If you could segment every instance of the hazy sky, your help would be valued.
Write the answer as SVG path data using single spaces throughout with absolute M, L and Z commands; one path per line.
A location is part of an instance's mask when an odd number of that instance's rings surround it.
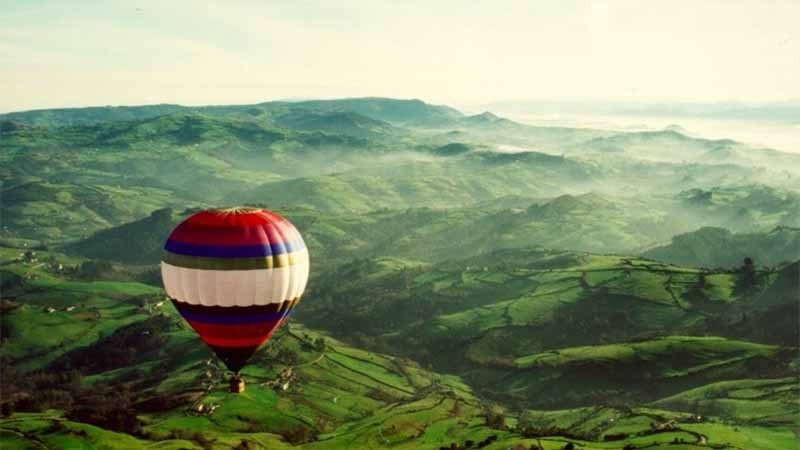
M 461 105 L 509 99 L 616 98 L 765 101 L 800 99 L 800 0 L 710 1 L 434 1 L 211 1 L 70 1 L 0 0 L 0 111 L 51 107 L 165 102 L 191 104 L 251 103 L 273 99 L 302 97 L 387 96 Z

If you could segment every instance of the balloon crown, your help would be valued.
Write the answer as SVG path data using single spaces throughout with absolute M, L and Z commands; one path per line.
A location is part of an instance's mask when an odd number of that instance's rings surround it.
M 261 211 L 261 208 L 242 206 L 235 206 L 231 207 L 212 209 L 208 212 L 219 214 L 246 214 L 254 212 Z

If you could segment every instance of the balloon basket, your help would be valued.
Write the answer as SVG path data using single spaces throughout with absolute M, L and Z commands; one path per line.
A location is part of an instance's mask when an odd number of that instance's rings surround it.
M 243 379 L 237 375 L 233 375 L 230 380 L 230 392 L 235 394 L 241 393 L 245 391 L 245 384 Z

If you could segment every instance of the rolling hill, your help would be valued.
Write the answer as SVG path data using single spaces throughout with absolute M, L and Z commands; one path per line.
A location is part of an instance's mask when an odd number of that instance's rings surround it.
M 800 256 L 800 230 L 786 227 L 778 227 L 769 232 L 735 234 L 723 228 L 706 227 L 695 231 L 674 236 L 670 244 L 651 249 L 643 253 L 645 257 L 680 265 L 710 267 L 723 267 L 730 268 L 740 266 L 746 257 L 750 257 L 760 265 L 773 266 L 790 261 Z
M 297 102 L 278 101 L 247 105 L 236 105 L 191 107 L 169 104 L 134 106 L 115 106 L 35 110 L 0 114 L 0 122 L 16 123 L 48 127 L 58 127 L 144 120 L 177 113 L 200 113 L 219 116 L 250 117 L 268 116 L 284 113 L 291 109 L 315 112 L 351 112 L 377 120 L 400 123 L 426 123 L 457 118 L 463 116 L 460 112 L 447 106 L 431 105 L 419 100 L 407 100 L 371 97 L 329 100 L 317 100 Z
M 276 209 L 297 223 L 316 259 L 324 266 L 333 261 L 340 263 L 367 255 L 405 258 L 429 262 L 471 257 L 500 249 L 536 246 L 607 253 L 628 254 L 648 249 L 644 256 L 686 266 L 717 267 L 738 267 L 745 256 L 755 257 L 758 265 L 774 265 L 796 258 L 794 231 L 787 229 L 738 235 L 729 239 L 714 227 L 691 233 L 693 224 L 718 224 L 713 207 L 683 206 L 682 200 L 656 199 L 636 199 L 598 194 L 566 195 L 538 200 L 520 196 L 508 198 L 509 205 L 490 199 L 476 205 L 471 202 L 487 194 L 478 188 L 476 179 L 462 184 L 443 177 L 415 183 L 408 180 L 378 176 L 339 175 L 298 179 L 266 185 L 227 200 L 228 204 L 248 203 Z M 152 234 L 166 235 L 181 217 L 175 216 L 172 223 L 151 224 L 146 218 L 141 225 L 111 227 L 70 247 L 69 252 L 122 262 L 124 243 L 130 240 L 150 242 Z M 160 260 L 156 244 L 142 248 L 137 259 L 141 264 L 155 264 Z M 413 207 L 424 200 L 435 206 L 451 206 L 439 209 Z M 670 246 L 652 247 L 671 238 L 675 240 Z M 451 207 L 459 202 L 469 206 Z
M 772 336 L 750 334 L 762 318 L 793 305 L 789 298 L 797 291 L 797 263 L 776 273 L 762 272 L 753 288 L 743 288 L 739 272 L 705 272 L 636 259 L 534 249 L 498 251 L 470 259 L 429 265 L 412 261 L 392 259 L 357 260 L 320 279 L 313 288 L 320 298 L 297 315 L 308 326 L 326 329 L 340 337 L 372 349 L 395 352 L 432 364 L 439 370 L 462 372 L 472 385 L 504 399 L 515 398 L 536 406 L 579 405 L 570 401 L 591 402 L 585 392 L 576 392 L 574 400 L 566 400 L 563 389 L 557 389 L 559 398 L 549 399 L 536 390 L 529 391 L 493 378 L 507 379 L 518 370 L 520 358 L 549 351 L 557 353 L 582 346 L 587 353 L 602 352 L 602 346 L 651 340 L 670 335 L 715 335 L 791 346 L 796 334 L 791 320 L 772 323 Z M 791 353 L 783 350 L 748 361 L 745 351 L 750 344 L 731 342 L 732 352 L 742 358 L 740 366 L 729 365 L 720 373 L 710 361 L 724 359 L 704 350 L 687 352 L 703 356 L 691 364 L 700 367 L 699 372 L 688 372 L 680 366 L 669 366 L 672 376 L 665 383 L 675 389 L 685 389 L 724 377 L 747 378 L 747 374 L 764 373 L 767 362 L 782 354 L 774 368 L 780 373 L 787 371 Z M 520 375 L 523 380 L 560 380 L 592 388 L 591 380 L 598 376 L 610 385 L 596 388 L 598 396 L 612 396 L 623 387 L 629 394 L 637 389 L 633 381 L 608 376 L 618 370 L 635 374 L 644 395 L 651 394 L 656 378 L 641 377 L 642 369 L 623 369 L 610 359 L 604 363 L 608 374 L 583 364 L 566 365 L 562 373 L 548 369 L 538 376 Z M 693 342 L 677 340 L 667 351 L 674 353 Z M 628 351 L 644 364 L 652 364 L 653 358 Z M 720 348 L 719 341 L 709 341 L 711 347 Z M 677 356 L 669 364 L 684 364 Z M 743 328 L 742 321 L 753 325 Z
M 52 448 L 186 449 L 334 448 L 607 450 L 796 449 L 800 266 L 796 229 L 800 228 L 800 187 L 795 156 L 724 140 L 697 139 L 677 128 L 645 133 L 525 125 L 488 112 L 472 115 L 417 100 L 360 98 L 193 107 L 162 105 L 31 111 L 0 115 L 0 215 L 0 442 L 3 449 Z M 245 370 L 246 393 L 227 394 L 225 370 L 165 299 L 158 268 L 164 241 L 177 223 L 197 209 L 240 204 L 267 207 L 287 216 L 302 233 L 311 254 L 312 275 L 301 306 Z
M 452 446 L 494 449 L 535 445 L 558 450 L 570 443 L 588 449 L 623 449 L 646 444 L 655 449 L 692 448 L 702 442 L 727 450 L 765 444 L 778 450 L 794 448 L 790 405 L 784 401 L 797 385 L 787 379 L 752 381 L 738 380 L 708 385 L 713 397 L 700 390 L 679 391 L 649 407 L 593 407 L 552 410 L 514 410 L 484 401 L 458 376 L 433 372 L 408 359 L 358 349 L 318 331 L 293 323 L 278 334 L 245 371 L 248 391 L 238 396 L 227 394 L 223 371 L 167 302 L 161 307 L 159 289 L 135 283 L 77 281 L 72 273 L 59 271 L 57 263 L 71 265 L 77 261 L 53 252 L 38 255 L 51 262 L 44 266 L 18 259 L 12 251 L 0 250 L 0 265 L 25 280 L 10 290 L 4 290 L 3 328 L 12 330 L 4 336 L 2 347 L 4 391 L 0 432 L 4 448 L 87 446 L 116 449 L 350 448 L 357 446 L 435 449 Z M 776 347 L 714 338 L 669 337 L 627 344 L 602 346 L 589 352 L 578 348 L 519 358 L 515 370 L 528 371 L 535 365 L 557 368 L 594 361 L 611 365 L 639 358 L 658 358 L 672 347 L 688 352 L 682 370 L 704 373 L 703 361 L 715 358 L 717 370 L 731 357 L 741 365 L 776 351 Z M 656 377 L 680 380 L 679 366 L 662 358 Z M 738 422 L 741 416 L 725 398 L 733 398 L 738 408 L 759 405 L 747 413 L 745 423 Z M 772 392 L 770 400 L 748 400 L 760 392 Z M 558 261 L 533 264 L 558 267 Z

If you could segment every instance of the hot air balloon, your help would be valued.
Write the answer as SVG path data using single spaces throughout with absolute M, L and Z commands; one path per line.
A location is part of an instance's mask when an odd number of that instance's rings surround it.
M 186 219 L 173 230 L 166 243 L 161 264 L 162 277 L 166 292 L 178 311 L 199 336 L 217 355 L 232 373 L 231 392 L 244 391 L 244 384 L 239 374 L 241 370 L 258 349 L 270 338 L 300 300 L 307 283 L 309 272 L 309 255 L 300 233 L 287 219 L 269 210 L 253 208 L 226 208 L 199 212 Z

